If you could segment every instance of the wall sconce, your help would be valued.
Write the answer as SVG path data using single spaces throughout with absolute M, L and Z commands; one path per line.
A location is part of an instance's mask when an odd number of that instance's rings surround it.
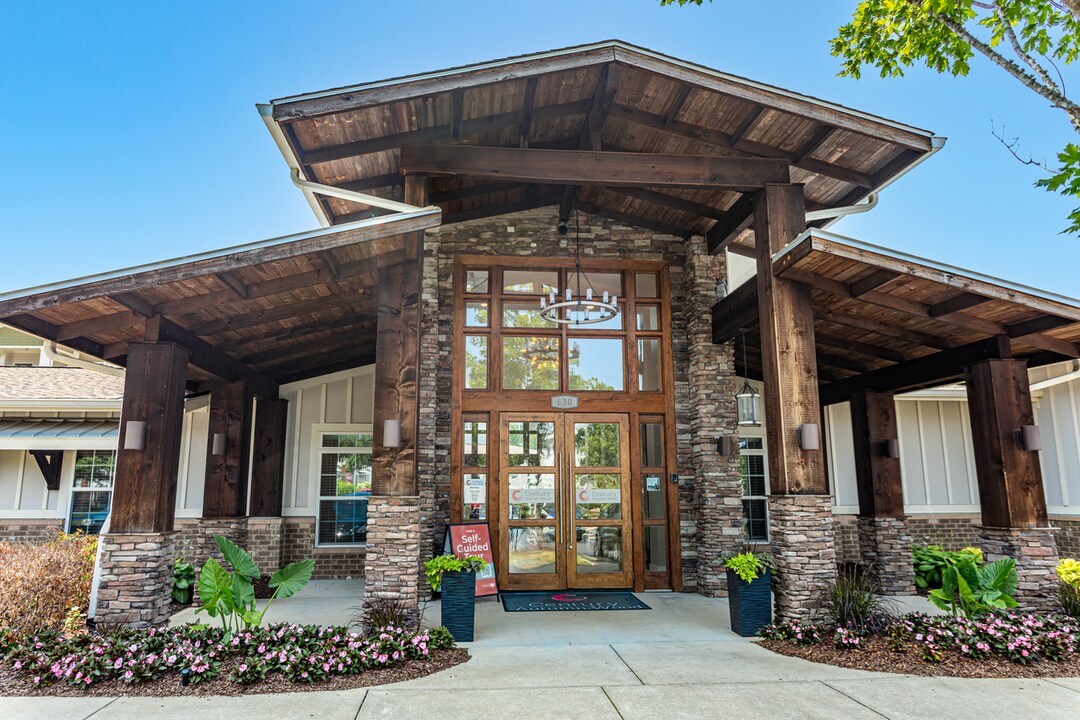
M 1035 425 L 1024 425 L 1016 431 L 1016 439 L 1018 444 L 1023 450 L 1031 452 L 1042 450 L 1041 432 L 1039 426 Z
M 212 455 L 217 456 L 222 456 L 226 454 L 227 448 L 227 435 L 224 433 L 214 433 L 212 443 Z
M 820 450 L 820 432 L 818 424 L 809 424 L 803 424 L 798 427 L 797 434 L 797 439 L 800 449 L 805 451 Z
M 130 420 L 126 424 L 123 449 L 128 450 L 144 450 L 147 436 L 147 421 Z
M 733 436 L 723 436 L 717 439 L 717 451 L 720 456 L 730 456 L 734 455 L 735 439 Z
M 900 451 L 898 439 L 886 439 L 883 444 L 883 454 L 886 458 L 895 459 L 900 458 Z
M 401 441 L 401 421 L 398 419 L 385 419 L 383 427 L 383 446 L 387 448 L 396 448 L 400 447 Z

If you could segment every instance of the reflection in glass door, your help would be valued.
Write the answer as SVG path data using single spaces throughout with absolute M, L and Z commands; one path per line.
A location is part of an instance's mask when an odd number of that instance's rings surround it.
M 628 418 L 624 415 L 533 414 L 503 413 L 500 423 L 500 493 L 503 510 L 499 530 L 501 585 L 507 589 L 539 589 L 629 587 L 632 583 L 630 487 L 628 449 Z

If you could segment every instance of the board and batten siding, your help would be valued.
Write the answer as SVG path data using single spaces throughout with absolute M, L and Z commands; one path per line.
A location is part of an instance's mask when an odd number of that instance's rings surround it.
M 1050 386 L 1033 392 L 1036 421 L 1041 430 L 1043 448 L 1040 455 L 1048 512 L 1053 515 L 1080 515 L 1080 377 Z M 1077 365 L 1072 362 L 1030 370 L 1030 376 L 1033 383 L 1049 380 L 1076 371 Z
M 286 516 L 313 516 L 316 511 L 318 487 L 318 478 L 311 475 L 314 462 L 313 434 L 317 426 L 333 426 L 340 431 L 355 425 L 358 433 L 362 427 L 370 427 L 374 416 L 374 364 L 282 386 L 280 397 L 289 401 L 282 514 Z

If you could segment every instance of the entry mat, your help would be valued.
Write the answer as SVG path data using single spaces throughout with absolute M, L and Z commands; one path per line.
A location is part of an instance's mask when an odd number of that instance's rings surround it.
M 582 611 L 605 610 L 645 610 L 652 609 L 629 591 L 557 591 L 555 592 L 504 592 L 500 594 L 505 611 L 510 612 L 543 611 Z

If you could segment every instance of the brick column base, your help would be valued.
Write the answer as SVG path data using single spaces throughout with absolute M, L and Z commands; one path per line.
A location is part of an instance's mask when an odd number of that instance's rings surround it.
M 826 495 L 782 495 L 769 497 L 771 544 L 777 567 L 773 582 L 776 621 L 802 621 L 817 620 L 822 612 L 824 594 L 837 577 L 831 497 Z
M 368 501 L 367 542 L 365 564 L 364 604 L 365 608 L 364 627 L 368 629 L 368 612 L 372 605 L 379 602 L 395 603 L 403 612 L 408 623 L 415 627 L 419 622 L 420 557 L 422 500 L 418 497 L 401 497 L 371 496 Z
M 907 526 L 906 518 L 859 516 L 857 520 L 861 564 L 882 593 L 893 595 L 914 595 L 916 591 L 911 554 L 912 541 Z
M 218 549 L 214 539 L 214 535 L 222 535 L 241 547 L 247 549 L 248 541 L 248 517 L 240 518 L 202 518 L 197 521 L 194 554 L 197 569 L 201 572 L 202 565 L 211 557 L 223 563 L 224 559 Z
M 1058 581 L 1055 570 L 1059 557 L 1055 537 L 1051 528 L 1004 528 L 979 526 L 978 531 L 981 545 L 988 563 L 1005 557 L 1015 558 L 1018 577 L 1018 586 L 1015 597 L 1022 610 L 1029 612 L 1047 613 L 1055 610 Z
M 265 574 L 272 574 L 282 566 L 284 527 L 284 520 L 280 517 L 254 517 L 247 520 L 247 549 L 260 569 Z
M 175 532 L 138 534 L 109 534 L 98 537 L 101 549 L 100 562 L 101 566 L 96 617 L 97 625 L 118 624 L 139 628 L 160 625 L 168 620 L 172 585 Z

